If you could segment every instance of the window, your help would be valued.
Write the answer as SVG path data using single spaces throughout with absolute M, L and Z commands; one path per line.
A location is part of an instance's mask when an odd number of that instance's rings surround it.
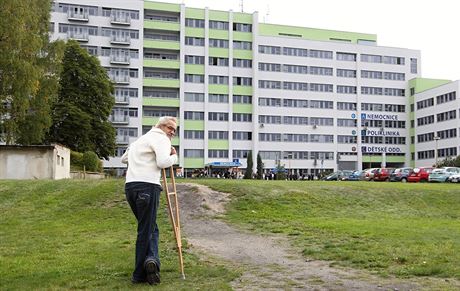
M 209 65 L 212 66 L 228 66 L 229 64 L 229 59 L 227 58 L 213 57 L 209 57 Z
M 228 95 L 224 94 L 209 94 L 208 98 L 210 103 L 228 103 L 229 100 Z
M 434 115 L 428 115 L 430 116 L 420 117 L 422 118 L 417 118 L 417 125 L 420 126 L 421 126 L 434 123 Z
M 341 69 L 337 69 L 337 76 L 339 77 L 356 78 L 356 70 Z
M 218 39 L 209 39 L 209 45 L 210 47 L 223 48 L 228 48 L 229 46 L 229 42 L 228 40 Z
M 350 61 L 355 62 L 356 60 L 356 55 L 355 53 L 351 53 L 337 52 L 336 55 L 336 59 L 342 61 Z
M 405 79 L 405 75 L 404 73 L 388 72 L 384 72 L 384 78 L 385 80 L 389 80 L 404 81 Z
M 208 131 L 208 139 L 221 140 L 228 140 L 228 131 Z
M 329 101 L 315 100 L 310 100 L 309 102 L 310 108 L 323 109 L 333 109 L 333 101 Z
M 281 142 L 281 133 L 259 133 L 259 141 L 264 142 Z
M 294 65 L 290 65 L 284 64 L 283 67 L 283 72 L 291 73 L 304 74 L 308 74 L 308 67 L 306 66 Z M 277 64 L 272 64 L 275 65 Z
M 386 56 L 384 56 L 383 59 L 383 63 L 388 64 L 403 65 L 405 64 L 405 60 L 404 57 Z
M 429 107 L 434 106 L 434 98 L 427 98 L 429 99 L 422 100 L 417 102 L 417 108 L 418 110 L 421 109 Z
M 212 29 L 224 30 L 228 30 L 229 26 L 229 22 L 217 21 L 210 20 L 209 23 L 209 28 Z
M 208 150 L 208 158 L 228 158 L 228 150 Z
M 280 72 L 281 70 L 281 64 L 269 63 L 259 63 L 259 71 L 263 71 Z
M 283 107 L 303 108 L 308 108 L 309 106 L 308 100 L 290 99 L 283 99 Z
M 235 49 L 248 50 L 252 50 L 252 43 L 247 41 L 233 41 L 233 48 Z
M 328 67 L 320 67 L 310 66 L 309 69 L 309 73 L 313 75 L 319 75 L 332 76 L 333 74 L 333 69 Z
M 444 113 L 438 113 L 437 116 L 437 122 L 441 122 L 453 119 L 456 119 L 456 110 L 451 110 L 453 111 L 442 112 Z
M 378 55 L 361 54 L 361 61 L 363 62 L 378 63 L 382 63 L 382 56 Z
M 266 89 L 281 89 L 281 82 L 279 81 L 263 80 L 259 80 L 259 88 Z
M 357 92 L 357 87 L 355 86 L 351 86 L 337 85 L 337 93 L 346 94 L 356 94 Z
M 204 131 L 200 130 L 184 130 L 184 138 L 187 139 L 194 139 L 203 140 L 204 138 Z
M 308 125 L 308 117 L 294 116 L 284 116 L 283 119 L 283 124 L 300 125 Z
M 328 126 L 333 126 L 333 118 L 326 118 L 314 117 L 310 117 L 310 123 L 311 125 Z
M 357 127 L 357 120 L 355 119 L 337 119 L 337 126 L 340 127 Z
M 283 84 L 283 89 L 286 90 L 304 91 L 308 91 L 308 83 L 296 82 L 290 82 L 284 81 Z
M 315 58 L 328 59 L 332 59 L 333 57 L 333 53 L 332 51 L 316 50 L 311 49 L 310 51 L 309 49 L 309 57 Z
M 314 134 L 310 134 L 310 142 L 315 143 L 333 143 L 334 141 L 334 136 L 332 135 L 328 135 Z
M 252 86 L 252 78 L 248 77 L 233 77 L 233 85 L 240 86 Z
M 189 111 L 185 111 L 184 114 L 184 119 L 187 120 L 204 120 L 204 112 Z
M 267 54 L 271 54 L 280 55 L 281 53 L 281 47 L 275 46 L 271 46 L 259 45 L 259 53 Z
M 248 68 L 252 68 L 252 60 L 246 59 L 233 59 L 233 66 L 235 67 Z
M 416 74 L 418 73 L 418 69 L 417 60 L 416 58 L 411 58 L 410 61 L 410 65 L 411 73 Z
M 203 56 L 185 55 L 185 63 L 188 64 L 204 64 L 204 56 Z
M 452 92 L 440 95 L 439 94 L 436 98 L 436 104 L 440 104 L 456 100 L 456 92 L 454 91 Z
M 262 106 L 280 107 L 281 105 L 281 98 L 266 98 L 263 97 L 259 98 L 259 105 Z
M 357 103 L 347 102 L 337 102 L 337 110 L 341 110 L 354 111 L 357 109 Z
M 248 140 L 248 141 L 252 140 L 252 132 L 246 132 L 238 131 L 234 131 L 233 134 L 233 140 Z
M 228 76 L 223 76 L 209 75 L 209 84 L 215 84 L 224 85 L 228 85 L 228 81 L 229 82 Z
M 308 134 L 287 134 L 287 133 L 282 135 L 282 141 L 287 142 L 298 142 L 307 143 L 308 141 Z
M 308 55 L 308 50 L 306 49 L 295 48 L 287 47 L 283 47 L 283 55 L 292 56 L 307 57 Z
M 184 157 L 191 158 L 203 158 L 204 156 L 204 150 L 200 149 L 184 149 Z
M 233 150 L 233 158 L 247 158 L 248 155 L 250 150 Z
M 190 83 L 204 83 L 204 75 L 186 74 L 185 75 L 185 82 Z
M 248 32 L 252 32 L 252 26 L 251 24 L 237 23 L 233 23 L 233 31 Z
M 246 95 L 233 95 L 233 103 L 248 104 L 252 104 L 252 96 Z
M 185 21 L 185 26 L 187 27 L 204 28 L 205 21 L 202 19 L 198 19 L 186 18 Z
M 273 160 L 277 161 L 277 160 L 281 159 L 281 152 L 277 151 L 259 151 L 259 153 L 262 159 L 265 160 Z
M 355 136 L 342 135 L 338 135 L 337 138 L 338 141 L 336 142 L 343 144 L 356 144 L 357 142 L 357 137 Z
M 228 121 L 228 113 L 222 112 L 208 112 L 208 120 L 211 121 Z
M 309 90 L 315 92 L 333 92 L 333 85 L 331 84 L 322 84 L 310 83 L 309 86 Z
M 252 114 L 248 113 L 233 113 L 233 121 L 236 122 L 252 122 Z
M 185 37 L 185 45 L 196 46 L 204 46 L 204 38 L 194 37 Z
M 187 102 L 204 102 L 204 94 L 202 93 L 197 93 L 185 92 L 184 95 L 184 100 Z

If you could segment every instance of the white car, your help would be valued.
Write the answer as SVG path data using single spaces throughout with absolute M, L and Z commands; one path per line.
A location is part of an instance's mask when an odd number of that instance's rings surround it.
M 454 183 L 460 183 L 460 174 L 455 174 L 451 176 L 447 179 L 451 182 Z

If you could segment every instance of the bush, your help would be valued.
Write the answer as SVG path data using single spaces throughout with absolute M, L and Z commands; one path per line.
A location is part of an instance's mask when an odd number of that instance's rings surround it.
M 71 152 L 70 158 L 71 162 L 71 169 L 73 170 L 77 170 L 84 171 L 82 170 L 97 172 L 102 172 L 102 162 L 94 152 L 90 151 L 83 153 L 72 151 Z

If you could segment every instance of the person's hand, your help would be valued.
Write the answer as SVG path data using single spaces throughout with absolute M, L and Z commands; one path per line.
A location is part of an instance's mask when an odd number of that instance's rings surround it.
M 176 149 L 173 147 L 171 147 L 171 150 L 170 155 L 172 155 L 176 154 Z

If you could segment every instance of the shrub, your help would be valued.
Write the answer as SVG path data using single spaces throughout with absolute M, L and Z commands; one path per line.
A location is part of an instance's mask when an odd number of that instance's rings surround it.
M 86 170 L 89 171 L 97 172 L 101 172 L 102 170 L 102 163 L 101 161 L 95 153 L 91 151 L 86 151 L 83 155 L 82 160 Z

